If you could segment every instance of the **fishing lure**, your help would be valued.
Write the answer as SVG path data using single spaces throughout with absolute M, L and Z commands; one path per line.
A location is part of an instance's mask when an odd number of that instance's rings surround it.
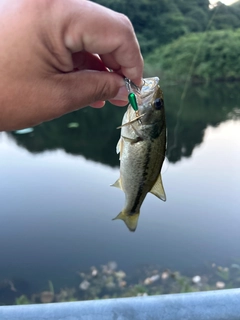
M 139 117 L 138 103 L 137 102 L 136 95 L 134 91 L 136 91 L 139 95 L 141 91 L 139 87 L 134 84 L 130 79 L 126 78 L 124 79 L 125 81 L 126 87 L 129 93 L 128 96 L 128 100 L 129 102 L 136 114 L 136 117 Z
M 129 103 L 135 112 L 136 117 L 130 121 L 116 128 L 118 129 L 122 128 L 122 127 L 130 125 L 136 121 L 138 121 L 141 125 L 141 118 L 146 114 L 144 113 L 140 115 L 136 96 L 137 93 L 140 100 L 141 90 L 141 88 L 135 85 L 130 79 L 126 78 L 124 78 L 124 79 L 126 86 L 127 89 L 129 93 L 128 95 L 128 99 Z M 136 94 L 134 93 L 136 92 Z

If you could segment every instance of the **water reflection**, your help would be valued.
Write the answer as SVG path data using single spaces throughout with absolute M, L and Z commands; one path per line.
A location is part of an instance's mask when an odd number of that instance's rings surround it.
M 40 125 L 34 128 L 34 132 L 24 135 L 10 134 L 20 147 L 21 146 L 33 153 L 38 153 L 46 150 L 63 149 L 68 153 L 76 155 L 83 155 L 86 159 L 90 159 L 113 167 L 119 165 L 119 161 L 115 151 L 115 147 L 119 137 L 120 131 L 115 129 L 121 122 L 125 108 L 120 108 L 114 107 L 108 104 L 105 108 L 99 110 L 88 108 L 66 115 L 58 119 Z M 203 141 L 205 129 L 209 126 L 216 126 L 229 119 L 240 119 L 240 92 L 237 84 L 233 83 L 228 84 L 224 83 L 219 83 L 214 85 L 196 86 L 189 88 L 184 100 L 185 101 L 181 101 L 181 96 L 184 88 L 180 86 L 175 86 L 164 88 L 165 96 L 166 111 L 168 132 L 168 145 L 167 156 L 169 161 L 174 163 L 178 161 L 183 157 L 189 157 L 196 146 L 200 145 Z M 79 126 L 75 125 L 68 127 L 72 123 L 78 123 Z
M 49 150 L 62 149 L 74 155 L 82 155 L 87 159 L 91 159 L 98 162 L 112 166 L 118 165 L 118 159 L 116 155 L 115 148 L 116 142 L 119 137 L 119 132 L 116 128 L 122 117 L 124 110 L 110 105 L 102 109 L 96 109 L 88 108 L 71 113 L 53 121 L 44 123 L 34 128 L 34 132 L 24 135 L 18 135 L 14 133 L 10 133 L 19 146 L 21 146 L 33 153 L 37 153 Z M 77 123 L 80 125 L 69 128 L 69 124 L 73 123 Z
M 203 143 L 204 131 L 209 126 L 217 127 L 221 123 L 230 119 L 240 119 L 240 92 L 236 83 L 218 83 L 214 85 L 196 86 L 190 88 L 187 92 L 184 101 L 181 101 L 181 96 L 183 92 L 183 88 L 178 86 L 166 89 L 166 102 L 168 129 L 168 146 L 167 157 L 170 162 L 177 162 L 183 157 L 190 157 L 195 147 Z
M 240 182 L 239 167 L 240 130 L 239 121 L 225 121 L 239 119 L 239 90 L 237 85 L 218 84 L 214 87 L 194 87 L 186 94 L 186 103 L 180 105 L 182 88 L 175 86 L 163 88 L 165 92 L 169 138 L 168 155 L 171 162 L 163 172 L 163 179 L 168 198 L 165 204 L 151 194 L 145 199 L 137 232 L 133 235 L 121 223 L 112 222 L 112 218 L 121 210 L 124 200 L 124 193 L 108 186 L 119 178 L 119 169 L 110 167 L 118 165 L 118 158 L 115 152 L 115 146 L 119 136 L 119 131 L 115 129 L 121 120 L 124 109 L 110 106 L 100 110 L 86 109 L 36 127 L 33 132 L 23 135 L 12 133 L 0 135 L 0 219 L 1 223 L 0 242 L 0 282 L 6 279 L 18 279 L 19 286 L 26 289 L 25 280 L 31 285 L 31 292 L 48 289 L 48 280 L 52 281 L 56 290 L 76 283 L 76 271 L 80 270 L 84 271 L 94 265 L 99 266 L 111 260 L 117 261 L 120 267 L 127 272 L 134 273 L 135 267 L 146 263 L 151 265 L 158 264 L 164 269 L 179 270 L 185 274 L 193 275 L 202 271 L 204 262 L 213 262 L 227 267 L 235 257 L 239 257 L 240 236 L 239 231 L 240 218 L 239 213 L 240 200 L 239 195 Z M 63 149 L 66 151 L 43 152 L 43 150 Z M 81 156 L 74 156 L 70 154 L 83 156 L 94 161 L 87 161 Z M 75 125 L 69 126 L 73 122 L 79 122 L 79 128 Z M 17 148 L 15 141 L 21 146 Z M 108 165 L 101 165 L 97 161 Z

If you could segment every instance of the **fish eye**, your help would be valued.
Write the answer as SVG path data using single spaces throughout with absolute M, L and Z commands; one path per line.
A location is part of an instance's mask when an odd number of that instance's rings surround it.
M 163 99 L 159 98 L 157 98 L 154 103 L 155 107 L 157 110 L 161 110 L 161 109 L 164 105 Z

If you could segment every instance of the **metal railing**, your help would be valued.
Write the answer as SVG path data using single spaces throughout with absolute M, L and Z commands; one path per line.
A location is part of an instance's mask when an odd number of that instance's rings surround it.
M 200 320 L 240 320 L 240 289 L 232 289 L 228 290 L 213 291 L 193 293 L 175 294 L 143 297 L 125 298 L 88 301 L 29 305 L 7 306 L 0 307 L 0 320 L 94 320 L 125 320 L 129 319 L 134 320 Z

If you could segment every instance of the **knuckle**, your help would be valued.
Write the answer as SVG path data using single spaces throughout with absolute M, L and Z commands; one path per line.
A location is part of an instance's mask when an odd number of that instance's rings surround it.
M 119 13 L 120 19 L 119 18 L 120 22 L 121 20 L 122 30 L 126 33 L 131 37 L 133 37 L 134 33 L 134 31 L 133 26 L 131 22 L 127 16 L 121 13 Z
M 121 21 L 125 26 L 126 27 L 133 29 L 132 28 L 132 24 L 130 20 L 125 14 L 119 13 L 119 14 Z

